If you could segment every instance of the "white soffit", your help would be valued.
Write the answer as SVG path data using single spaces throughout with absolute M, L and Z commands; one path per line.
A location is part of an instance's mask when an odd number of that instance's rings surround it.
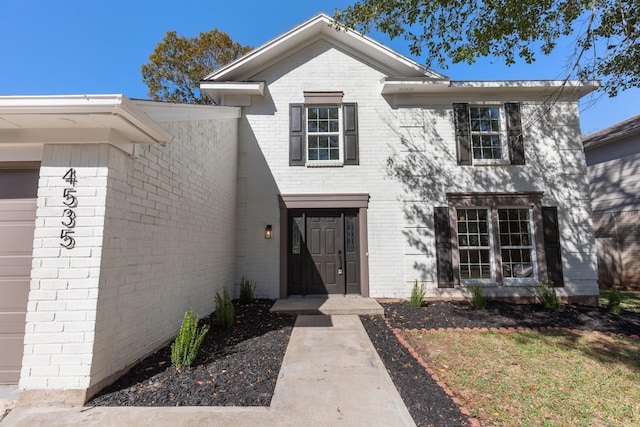
M 235 61 L 219 69 L 205 77 L 203 81 L 245 81 L 249 79 L 264 67 L 280 58 L 284 58 L 296 51 L 308 41 L 322 35 L 326 40 L 334 40 L 358 52 L 364 57 L 384 65 L 388 68 L 396 71 L 398 75 L 412 77 L 444 78 L 445 77 L 427 68 L 358 32 L 350 29 L 337 29 L 332 25 L 336 22 L 326 14 L 321 13 L 296 27 L 248 53 Z
M 380 92 L 384 95 L 438 95 L 483 96 L 501 94 L 516 96 L 544 96 L 557 95 L 561 98 L 579 99 L 599 87 L 599 81 L 566 81 L 544 80 L 539 81 L 533 80 L 493 81 L 451 81 L 447 79 L 435 79 L 415 78 L 411 79 L 403 78 L 386 78 L 381 81 L 382 88 Z
M 166 143 L 171 141 L 172 135 L 165 130 L 134 105 L 132 101 L 122 95 L 63 95 L 59 96 L 0 96 L 0 144 L 93 143 L 109 142 L 122 148 L 123 144 L 149 143 Z
M 202 91 L 217 104 L 221 104 L 221 99 L 226 96 L 253 96 L 251 95 L 263 96 L 264 90 L 265 82 L 228 82 L 206 81 L 200 81 L 200 90 Z

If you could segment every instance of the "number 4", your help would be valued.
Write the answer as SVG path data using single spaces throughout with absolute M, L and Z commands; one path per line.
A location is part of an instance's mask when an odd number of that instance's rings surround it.
M 70 168 L 63 177 L 64 180 L 72 185 L 75 185 L 77 181 L 76 176 L 76 171 L 74 168 Z

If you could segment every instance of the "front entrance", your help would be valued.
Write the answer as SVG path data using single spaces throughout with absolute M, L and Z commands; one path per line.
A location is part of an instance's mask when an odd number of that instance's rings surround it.
M 340 210 L 309 209 L 305 210 L 288 210 L 288 275 L 287 295 L 336 294 L 360 294 L 360 270 L 358 210 L 344 209 Z

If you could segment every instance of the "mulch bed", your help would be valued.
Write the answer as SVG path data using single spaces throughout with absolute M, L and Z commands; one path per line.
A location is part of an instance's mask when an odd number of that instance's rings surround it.
M 469 328 L 497 328 L 520 327 L 537 328 L 554 327 L 605 332 L 626 335 L 640 335 L 640 314 L 624 311 L 618 315 L 613 314 L 601 307 L 574 305 L 562 305 L 559 311 L 545 311 L 540 304 L 517 304 L 495 301 L 488 301 L 487 308 L 482 310 L 474 310 L 468 301 L 433 301 L 425 303 L 420 309 L 415 309 L 406 302 L 387 303 L 382 304 L 385 310 L 385 316 L 393 328 L 408 329 Z
M 295 317 L 268 312 L 274 301 L 260 300 L 244 307 L 235 303 L 236 315 L 234 327 L 229 331 L 218 329 L 210 318 L 203 319 L 212 326 L 192 368 L 178 372 L 171 366 L 169 346 L 140 362 L 116 382 L 95 396 L 87 405 L 108 406 L 269 406 Z M 414 309 L 406 302 L 384 303 L 385 316 L 361 316 L 362 322 L 396 386 L 418 426 L 434 426 L 469 425 L 468 419 L 454 402 L 396 338 L 391 328 L 406 329 L 543 327 L 556 327 L 598 331 L 626 335 L 640 335 L 640 314 L 625 312 L 619 315 L 614 315 L 601 308 L 565 304 L 559 312 L 543 311 L 539 305 L 519 305 L 501 302 L 490 302 L 486 310 L 473 310 L 468 302 L 426 302 L 420 309 Z
M 258 300 L 248 305 L 241 305 L 234 301 L 235 321 L 230 331 L 218 327 L 211 316 L 200 321 L 210 325 L 210 329 L 201 346 L 197 357 L 192 366 L 178 371 L 172 366 L 170 346 L 166 346 L 137 364 L 116 382 L 104 389 L 87 403 L 88 406 L 269 406 L 279 371 L 295 320 L 293 316 L 270 313 L 269 310 L 274 302 L 270 300 Z

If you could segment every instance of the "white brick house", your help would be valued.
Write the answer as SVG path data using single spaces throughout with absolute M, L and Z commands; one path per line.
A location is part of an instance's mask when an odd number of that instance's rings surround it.
M 425 282 L 428 297 L 465 297 L 471 284 L 482 285 L 487 296 L 510 298 L 530 297 L 534 284 L 551 280 L 562 298 L 593 303 L 598 293 L 594 242 L 588 184 L 577 109 L 577 99 L 595 88 L 594 83 L 541 81 L 452 81 L 357 33 L 332 29 L 330 18 L 320 14 L 205 78 L 200 87 L 218 104 L 214 107 L 135 101 L 119 96 L 71 97 L 0 97 L 0 183 L 14 190 L 0 192 L 0 232 L 23 243 L 0 246 L 0 267 L 13 261 L 11 273 L 0 273 L 0 291 L 14 296 L 12 306 L 0 306 L 0 339 L 24 350 L 0 362 L 0 382 L 20 381 L 21 400 L 81 403 L 132 363 L 174 337 L 184 311 L 191 305 L 201 316 L 213 310 L 215 293 L 238 284 L 243 275 L 258 282 L 257 295 L 272 298 L 326 293 L 355 294 L 372 297 L 407 297 L 415 280 Z

